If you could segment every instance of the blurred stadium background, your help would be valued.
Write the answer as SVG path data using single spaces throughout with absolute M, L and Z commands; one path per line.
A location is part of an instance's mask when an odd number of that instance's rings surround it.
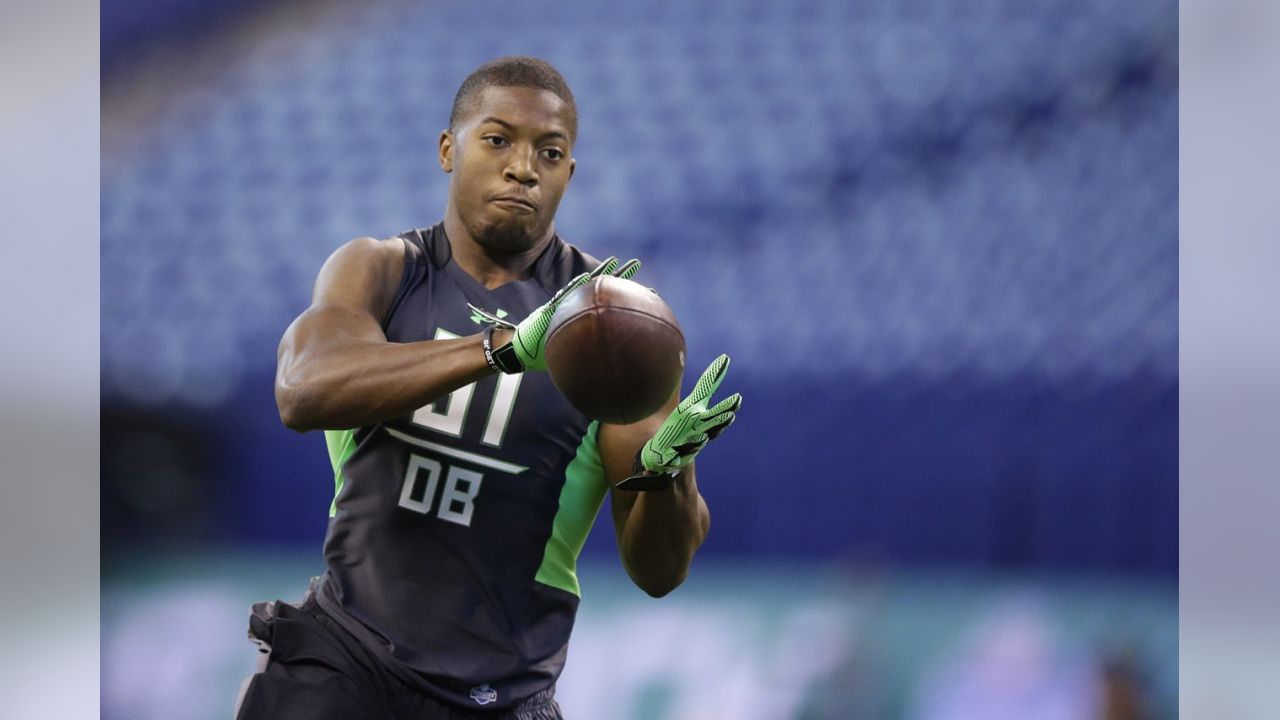
M 740 422 L 699 461 L 714 528 L 686 585 L 664 601 L 649 600 L 620 573 L 606 512 L 583 553 L 583 608 L 559 696 L 570 718 L 1172 718 L 1177 702 L 1177 6 L 1173 0 L 1000 2 L 674 2 L 637 3 L 372 0 L 364 3 L 113 0 L 102 4 L 102 717 L 122 720 L 226 718 L 254 654 L 244 635 L 250 601 L 297 597 L 317 571 L 333 479 L 321 435 L 295 435 L 279 425 L 271 390 L 276 342 L 307 303 L 314 274 L 332 249 L 356 235 L 386 236 L 439 219 L 447 186 L 433 153 L 458 84 L 475 65 L 503 54 L 536 54 L 558 65 L 575 91 L 581 114 L 577 172 L 557 222 L 564 237 L 599 255 L 633 256 L 683 321 L 695 369 L 723 350 L 735 359 L 727 384 L 747 398 Z

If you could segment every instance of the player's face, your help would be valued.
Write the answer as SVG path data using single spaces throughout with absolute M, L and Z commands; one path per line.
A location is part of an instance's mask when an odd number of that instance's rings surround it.
M 482 90 L 472 112 L 458 124 L 456 134 L 446 130 L 440 141 L 440 161 L 443 169 L 450 174 L 450 202 L 471 237 L 489 253 L 506 255 L 527 251 L 549 235 L 558 205 L 574 170 L 569 133 L 571 117 L 568 105 L 552 92 L 525 87 L 490 87 Z

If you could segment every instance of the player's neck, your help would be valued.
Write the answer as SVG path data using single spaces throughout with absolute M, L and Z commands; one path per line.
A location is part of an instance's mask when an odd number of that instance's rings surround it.
M 544 237 L 540 238 L 527 251 L 506 255 L 496 255 L 489 252 L 472 237 L 451 207 L 446 210 L 443 225 L 450 244 L 453 261 L 471 277 L 488 289 L 493 289 L 514 281 L 526 279 L 532 275 L 532 266 L 554 236 L 554 223 L 549 227 Z

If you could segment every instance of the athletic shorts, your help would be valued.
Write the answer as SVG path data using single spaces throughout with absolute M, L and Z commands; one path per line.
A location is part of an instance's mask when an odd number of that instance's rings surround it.
M 434 699 L 389 672 L 374 655 L 319 607 L 312 592 L 308 592 L 299 606 L 282 602 L 255 604 L 250 619 L 249 636 L 260 650 L 257 672 L 244 682 L 237 705 L 235 720 L 564 720 L 554 697 L 554 685 L 513 708 L 486 711 L 474 708 L 459 708 Z

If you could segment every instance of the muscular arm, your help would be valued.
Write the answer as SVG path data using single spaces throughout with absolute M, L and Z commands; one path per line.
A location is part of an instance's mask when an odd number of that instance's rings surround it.
M 328 259 L 318 275 L 311 305 L 288 327 L 279 346 L 275 393 L 282 421 L 287 427 L 301 432 L 316 429 L 346 429 L 368 425 L 403 416 L 456 389 L 493 373 L 484 360 L 480 334 L 463 338 L 406 343 L 390 343 L 381 329 L 381 320 L 388 311 L 402 277 L 405 249 L 402 239 L 383 242 L 362 237 L 342 246 Z M 494 331 L 494 344 L 506 342 L 508 330 Z
M 652 597 L 661 597 L 678 587 L 687 576 L 693 556 L 708 532 L 710 520 L 707 507 L 697 488 L 694 464 L 681 471 L 672 489 L 642 492 L 620 490 L 613 486 L 631 474 L 635 455 L 644 443 L 657 432 L 663 420 L 679 401 L 675 395 L 664 409 L 646 420 L 627 426 L 601 424 L 599 435 L 599 444 L 606 475 L 611 487 L 611 506 L 618 546 L 623 565 L 634 582 Z

